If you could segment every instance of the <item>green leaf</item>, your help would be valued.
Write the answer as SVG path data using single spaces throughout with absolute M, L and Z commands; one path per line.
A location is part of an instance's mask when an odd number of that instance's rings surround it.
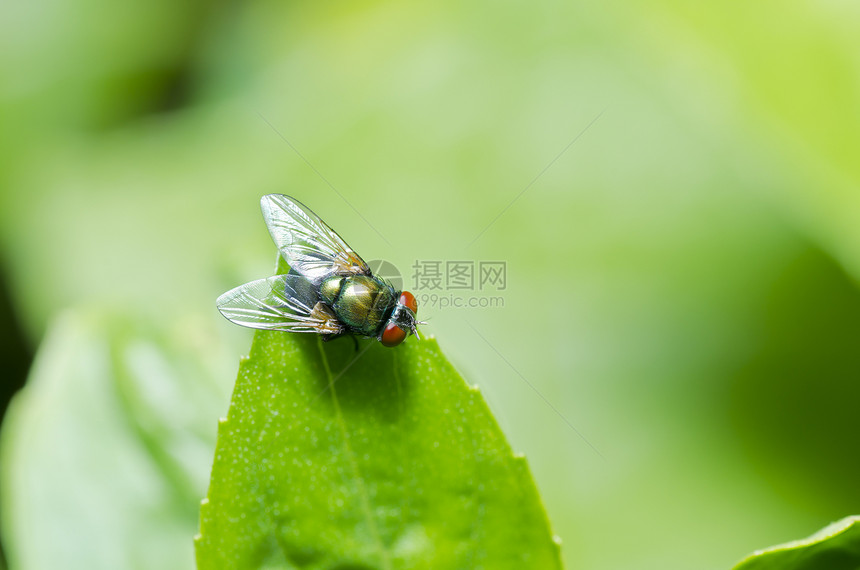
M 195 348 L 203 340 L 183 329 L 176 334 L 158 333 L 134 319 L 77 310 L 56 319 L 39 350 L 26 386 L 12 401 L 2 429 L 0 495 L 4 546 L 11 567 L 35 570 L 56 568 L 93 570 L 127 568 L 183 569 L 193 567 L 194 555 L 189 538 L 197 528 L 197 502 L 206 485 L 207 463 L 216 442 L 209 418 L 226 398 L 226 390 L 214 383 L 199 350 L 206 354 L 209 347 Z
M 860 567 L 860 516 L 849 516 L 828 526 L 808 538 L 791 542 L 755 552 L 735 566 L 735 570 L 854 570 Z
M 227 419 L 221 420 L 209 493 L 201 507 L 201 531 L 196 540 L 198 568 L 303 568 L 324 569 L 415 568 L 560 568 L 559 551 L 525 460 L 514 455 L 476 387 L 469 387 L 444 357 L 434 339 L 411 340 L 392 350 L 373 340 L 363 341 L 357 352 L 348 338 L 325 344 L 317 336 L 257 331 L 249 357 L 242 362 Z

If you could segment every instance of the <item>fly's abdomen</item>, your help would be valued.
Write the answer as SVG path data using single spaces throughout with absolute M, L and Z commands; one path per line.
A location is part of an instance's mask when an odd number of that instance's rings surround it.
M 337 318 L 353 332 L 368 336 L 376 336 L 383 322 L 396 304 L 395 293 L 391 287 L 375 277 L 359 275 L 355 276 L 332 276 L 323 281 L 320 286 L 320 294 L 324 301 L 331 306 Z

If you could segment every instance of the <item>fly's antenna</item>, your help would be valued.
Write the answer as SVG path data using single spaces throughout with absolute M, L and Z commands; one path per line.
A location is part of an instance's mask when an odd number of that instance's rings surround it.
M 421 339 L 418 333 L 417 328 L 415 324 L 413 324 L 411 328 L 412 330 L 412 332 L 417 339 L 418 340 L 420 341 Z

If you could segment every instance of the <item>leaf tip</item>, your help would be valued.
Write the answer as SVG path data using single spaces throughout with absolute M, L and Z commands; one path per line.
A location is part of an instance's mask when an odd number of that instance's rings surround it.
M 827 526 L 807 538 L 801 539 L 754 551 L 734 566 L 732 570 L 743 570 L 747 568 L 759 567 L 762 560 L 767 564 L 779 564 L 790 557 L 809 561 L 822 560 L 830 553 L 843 549 L 846 543 L 857 543 L 859 516 L 855 515 L 846 517 Z

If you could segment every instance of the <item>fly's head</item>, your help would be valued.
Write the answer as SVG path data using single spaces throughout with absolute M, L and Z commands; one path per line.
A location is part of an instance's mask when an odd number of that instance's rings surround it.
M 417 329 L 417 324 L 425 324 L 416 320 L 417 310 L 417 302 L 413 294 L 407 291 L 403 291 L 400 296 L 396 305 L 384 329 L 379 338 L 380 342 L 387 347 L 393 347 L 403 342 L 410 333 L 413 334 L 420 340 Z

